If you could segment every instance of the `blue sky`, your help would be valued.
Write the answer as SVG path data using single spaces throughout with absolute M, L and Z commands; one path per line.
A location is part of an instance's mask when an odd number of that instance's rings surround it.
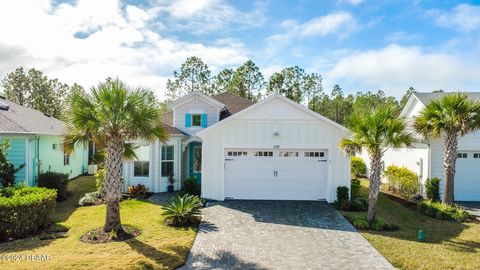
M 0 24 L 9 26 L 0 28 L 0 77 L 21 65 L 40 69 L 50 76 L 69 83 L 78 82 L 88 88 L 108 76 L 118 76 L 132 85 L 142 84 L 153 88 L 159 97 L 163 96 L 166 81 L 188 56 L 198 55 L 210 66 L 214 74 L 226 67 L 236 67 L 251 58 L 267 76 L 285 67 L 297 65 L 308 71 L 323 75 L 325 91 L 330 92 L 333 84 L 340 84 L 346 93 L 380 89 L 399 98 L 410 85 L 421 91 L 430 91 L 438 89 L 451 90 L 480 91 L 480 1 L 416 1 L 396 0 L 384 1 L 350 0 L 314 1 L 303 0 L 293 1 L 259 0 L 255 1 L 201 0 L 145 0 L 139 1 L 127 0 L 29 1 L 0 1 Z

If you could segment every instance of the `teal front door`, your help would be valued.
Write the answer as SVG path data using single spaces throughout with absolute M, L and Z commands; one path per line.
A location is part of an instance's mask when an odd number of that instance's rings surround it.
M 190 154 L 189 161 L 190 159 L 189 169 L 190 177 L 194 177 L 196 179 L 197 183 L 201 183 L 201 178 L 202 158 L 202 147 L 200 143 L 193 143 L 191 144 L 190 145 Z

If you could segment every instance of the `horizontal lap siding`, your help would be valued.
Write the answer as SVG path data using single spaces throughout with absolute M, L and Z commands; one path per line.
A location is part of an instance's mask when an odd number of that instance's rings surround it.
M 224 158 L 223 147 L 234 146 L 272 147 L 278 144 L 282 148 L 294 147 L 321 148 L 326 147 L 330 148 L 331 170 L 331 186 L 328 192 L 330 198 L 335 198 L 336 194 L 336 187 L 342 185 L 349 186 L 350 170 L 350 163 L 348 158 L 339 150 L 338 145 L 341 138 L 345 135 L 339 130 L 321 121 L 316 120 L 302 121 L 280 121 L 242 120 L 238 119 L 232 121 L 225 126 L 207 135 L 203 139 L 203 178 L 202 196 L 211 199 L 223 200 L 223 174 Z M 278 131 L 280 136 L 273 136 L 273 133 Z
M 207 114 L 207 126 L 210 126 L 217 122 L 218 113 L 217 112 L 217 108 L 199 98 L 196 100 L 194 96 L 191 100 L 183 104 L 179 105 L 175 107 L 175 115 L 174 119 L 175 121 L 174 126 L 183 131 L 189 133 L 193 130 L 200 130 L 204 128 L 186 128 L 185 123 L 185 115 L 190 111 L 202 111 Z
M 23 164 L 26 164 L 26 160 L 25 153 L 26 149 L 25 142 L 25 138 L 14 138 L 4 137 L 0 139 L 1 144 L 5 139 L 9 139 L 11 143 L 10 142 L 10 147 L 7 151 L 7 157 L 10 162 L 17 168 Z M 25 181 L 26 174 L 26 170 L 27 169 L 23 168 L 15 174 L 15 179 L 16 183 L 20 183 Z

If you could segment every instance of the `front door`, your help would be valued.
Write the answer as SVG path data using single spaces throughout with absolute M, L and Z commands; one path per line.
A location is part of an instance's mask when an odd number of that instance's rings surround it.
M 197 183 L 201 183 L 201 178 L 202 158 L 202 147 L 200 143 L 192 143 L 190 146 L 190 159 L 189 157 L 190 162 L 189 167 L 190 177 L 196 178 L 197 182 Z

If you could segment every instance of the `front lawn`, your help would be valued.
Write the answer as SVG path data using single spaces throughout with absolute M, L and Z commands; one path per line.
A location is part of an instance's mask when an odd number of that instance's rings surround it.
M 69 228 L 64 238 L 40 240 L 38 236 L 13 242 L 0 243 L 0 255 L 51 255 L 51 260 L 43 262 L 22 261 L 12 262 L 0 261 L 0 269 L 137 269 L 172 269 L 184 263 L 195 238 L 196 229 L 190 228 L 174 228 L 163 225 L 162 209 L 160 205 L 154 204 L 147 201 L 135 200 L 128 200 L 121 203 L 122 223 L 137 226 L 142 230 L 141 236 L 122 242 L 114 242 L 103 244 L 86 244 L 79 240 L 82 235 L 91 230 L 102 226 L 105 219 L 105 205 L 84 207 L 77 207 L 78 200 L 84 193 L 95 190 L 95 179 L 91 177 L 81 177 L 69 182 L 69 189 L 73 194 L 66 202 L 58 203 L 51 220 L 55 223 L 52 229 Z
M 386 221 L 399 227 L 398 231 L 389 232 L 361 231 L 362 235 L 389 261 L 396 267 L 402 269 L 480 269 L 480 224 L 468 223 L 460 223 L 435 219 L 423 215 L 416 211 L 391 200 L 380 193 L 378 205 L 378 216 Z M 420 228 L 426 232 L 426 242 L 417 242 L 417 232 Z M 362 180 L 361 195 L 368 197 L 368 181 Z M 358 215 L 362 212 L 350 212 L 342 211 L 342 215 L 349 216 Z

